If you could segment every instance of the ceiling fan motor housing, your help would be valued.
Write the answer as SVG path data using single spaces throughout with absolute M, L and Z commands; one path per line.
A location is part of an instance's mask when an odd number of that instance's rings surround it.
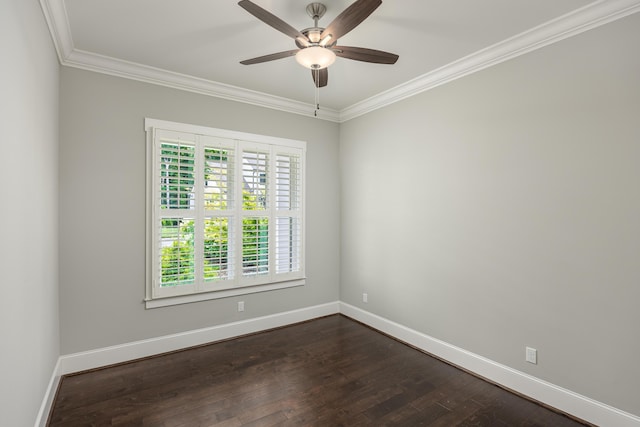
M 306 8 L 307 13 L 314 21 L 314 26 L 301 30 L 300 32 L 305 35 L 311 44 L 311 46 L 316 46 L 320 44 L 321 40 L 321 35 L 325 28 L 317 26 L 319 19 L 323 17 L 326 11 L 326 7 L 324 4 L 317 2 L 308 4 Z M 300 49 L 308 47 L 310 45 L 301 43 L 297 38 L 296 40 L 296 44 Z M 332 43 L 323 44 L 322 47 L 330 47 L 335 45 L 336 40 L 326 40 Z

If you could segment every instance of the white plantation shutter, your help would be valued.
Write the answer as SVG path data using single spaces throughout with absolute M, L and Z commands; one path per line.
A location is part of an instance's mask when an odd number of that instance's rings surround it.
M 268 275 L 269 271 L 269 217 L 258 217 L 250 216 L 243 218 L 242 224 L 242 274 L 245 276 Z
M 177 139 L 163 139 L 160 146 L 161 154 L 159 159 L 160 181 L 160 207 L 163 209 L 189 209 L 193 207 L 195 196 L 195 190 L 194 186 L 195 178 L 195 148 L 194 144 Z
M 301 267 L 301 234 L 300 219 L 293 217 L 277 217 L 276 222 L 276 274 L 296 272 L 300 271 Z
M 150 175 L 149 179 L 150 209 L 149 269 L 151 278 L 147 294 L 147 301 L 159 298 L 169 298 L 215 292 L 227 297 L 233 289 L 246 289 L 243 293 L 297 285 L 304 276 L 304 143 L 293 141 L 147 119 L 149 145 Z
M 195 254 L 193 226 L 195 211 L 195 139 L 192 135 L 164 131 L 157 134 L 156 149 L 158 153 L 156 157 L 156 193 L 159 200 L 155 224 L 156 236 L 155 240 L 158 283 L 159 288 L 174 287 L 194 288 L 195 274 L 194 268 Z
M 259 210 L 263 211 L 269 208 L 269 202 L 267 196 L 267 192 L 269 184 L 269 162 L 270 158 L 269 151 L 243 150 L 242 156 L 242 177 L 243 211 L 254 211 Z
M 203 154 L 203 215 L 204 219 L 203 228 L 203 259 L 202 263 L 203 279 L 206 285 L 212 285 L 216 282 L 232 280 L 235 276 L 234 242 L 237 224 L 234 220 L 236 206 L 235 185 L 236 153 L 234 141 L 200 135 L 199 140 L 202 144 Z
M 302 239 L 301 218 L 302 212 L 301 205 L 302 199 L 301 157 L 299 152 L 292 153 L 277 153 L 276 158 L 276 183 L 275 187 L 276 223 L 275 240 L 276 274 L 299 272 L 302 267 L 301 261 L 302 253 Z
M 214 139 L 208 138 L 204 149 L 204 206 L 206 210 L 228 210 L 234 208 L 234 194 L 233 187 L 235 163 L 234 149 L 231 147 L 227 147 L 221 142 L 214 146 Z
M 243 200 L 242 211 L 242 275 L 253 280 L 260 280 L 255 276 L 267 276 L 270 271 L 269 240 L 270 217 L 266 215 L 270 207 L 270 202 L 268 195 L 271 182 L 269 174 L 270 170 L 270 147 L 253 144 L 243 144 L 242 157 L 242 196 Z

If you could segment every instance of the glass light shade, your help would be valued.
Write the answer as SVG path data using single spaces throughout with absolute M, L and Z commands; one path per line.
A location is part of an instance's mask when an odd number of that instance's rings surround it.
M 329 49 L 318 46 L 314 46 L 305 48 L 298 51 L 295 56 L 298 63 L 303 66 L 310 69 L 322 69 L 331 65 L 335 62 L 336 56 L 334 52 Z

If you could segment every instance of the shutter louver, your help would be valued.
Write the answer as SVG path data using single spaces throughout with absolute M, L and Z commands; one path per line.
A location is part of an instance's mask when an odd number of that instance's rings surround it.
M 229 149 L 220 149 L 207 147 L 204 151 L 204 160 L 205 164 L 204 169 L 204 202 L 206 210 L 222 210 L 233 209 L 234 205 L 233 194 L 234 159 L 233 150 Z
M 160 287 L 168 287 L 181 286 L 193 284 L 195 279 L 194 224 L 193 211 L 195 207 L 195 146 L 191 143 L 178 140 L 163 140 L 160 145 L 159 168 L 159 176 L 160 210 L 168 213 L 172 212 L 170 217 L 165 216 L 158 219 L 159 239 L 156 243 L 159 249 Z
M 204 281 L 223 280 L 233 278 L 233 257 L 230 252 L 230 244 L 233 240 L 232 225 L 232 219 L 221 217 L 216 218 L 209 218 L 205 220 L 204 229 Z
M 276 226 L 275 237 L 276 241 L 275 262 L 277 274 L 301 271 L 301 256 L 302 234 L 300 217 L 301 205 L 301 173 L 300 157 L 296 155 L 284 154 L 278 154 L 276 158 Z
M 243 219 L 243 225 L 242 248 L 243 246 L 242 267 L 243 275 L 248 276 L 263 275 L 269 273 L 269 264 L 268 225 L 268 218 L 264 217 L 247 217 Z
M 276 273 L 286 273 L 299 271 L 301 267 L 300 262 L 301 236 L 300 223 L 297 217 L 277 217 L 276 222 Z
M 269 273 L 269 218 L 263 214 L 268 209 L 269 163 L 269 156 L 267 152 L 244 150 L 242 156 L 242 195 L 243 199 L 242 238 L 242 276 L 250 276 L 265 275 Z
M 172 219 L 162 219 L 159 245 L 160 249 L 160 269 L 161 287 L 186 285 L 193 284 L 195 278 L 194 259 L 194 220 L 191 218 L 170 218 Z
M 266 210 L 268 207 L 267 190 L 268 186 L 268 153 L 248 151 L 243 151 L 243 158 L 242 174 L 243 184 L 243 210 Z
M 205 282 L 209 282 L 234 279 L 234 258 L 232 252 L 234 233 L 234 221 L 230 216 L 235 205 L 233 186 L 234 180 L 234 150 L 227 147 L 220 147 L 204 146 L 204 183 L 203 187 L 204 207 L 203 262 L 203 278 Z M 215 144 L 213 138 L 205 139 L 208 143 Z
M 192 145 L 185 145 L 179 142 L 163 142 L 161 146 L 160 169 L 160 204 L 162 209 L 185 209 L 192 208 L 195 200 L 194 186 L 195 176 L 195 147 Z
M 276 158 L 276 210 L 298 210 L 300 206 L 300 160 L 298 156 L 279 154 Z

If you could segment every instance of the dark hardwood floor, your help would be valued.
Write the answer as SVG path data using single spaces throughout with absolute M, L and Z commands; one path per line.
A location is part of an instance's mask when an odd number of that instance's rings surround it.
M 109 425 L 152 426 L 264 426 L 278 425 L 301 426 L 555 426 L 580 426 L 584 425 L 506 391 L 340 315 L 335 315 L 288 327 L 85 373 L 63 377 L 49 419 L 49 426 L 105 426 Z

